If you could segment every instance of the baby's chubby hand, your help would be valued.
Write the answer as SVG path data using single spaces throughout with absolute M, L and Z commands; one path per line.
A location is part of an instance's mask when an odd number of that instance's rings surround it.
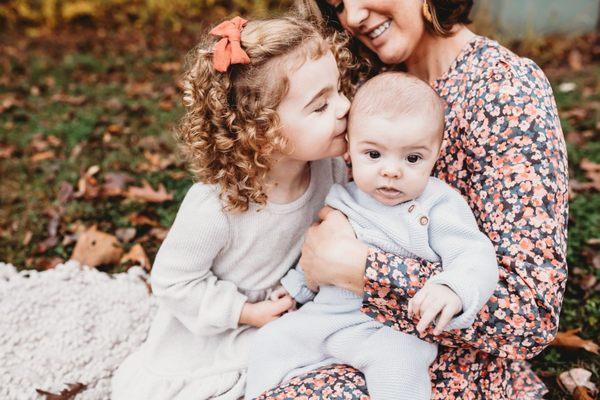
M 271 293 L 270 299 L 255 303 L 245 303 L 243 307 L 239 322 L 241 324 L 251 325 L 259 328 L 271 321 L 276 319 L 286 312 L 295 308 L 296 304 L 295 300 L 283 289 L 286 292 L 282 292 L 279 288 Z
M 455 292 L 447 286 L 433 283 L 428 283 L 408 302 L 408 313 L 409 317 L 415 316 L 420 319 L 417 325 L 417 330 L 422 334 L 429 324 L 439 315 L 433 334 L 439 335 L 454 316 L 461 312 L 463 306 L 461 300 Z

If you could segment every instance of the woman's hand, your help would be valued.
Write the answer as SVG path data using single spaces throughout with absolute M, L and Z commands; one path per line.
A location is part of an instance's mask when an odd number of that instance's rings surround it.
M 250 325 L 259 328 L 271 321 L 276 319 L 286 312 L 293 309 L 295 302 L 293 298 L 289 294 L 281 296 L 276 300 L 267 300 L 255 303 L 245 303 L 242 310 L 239 322 L 240 325 Z
M 355 292 L 359 295 L 363 293 L 365 264 L 368 252 L 368 246 L 356 239 L 353 229 L 345 216 L 340 212 L 329 207 L 325 207 L 319 211 L 319 218 L 323 221 L 310 227 L 305 235 L 305 239 L 299 264 L 301 265 L 306 277 L 310 290 L 317 291 L 319 285 L 334 285 Z

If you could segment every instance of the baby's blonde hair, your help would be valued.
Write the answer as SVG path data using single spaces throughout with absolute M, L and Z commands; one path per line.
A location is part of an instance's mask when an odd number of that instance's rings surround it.
M 241 47 L 249 56 L 250 64 L 232 64 L 226 73 L 217 72 L 213 66 L 213 48 L 218 38 L 208 37 L 188 54 L 186 71 L 183 80 L 183 100 L 186 110 L 177 133 L 182 150 L 196 179 L 207 184 L 219 184 L 225 209 L 231 211 L 247 211 L 251 202 L 265 205 L 267 198 L 263 186 L 274 152 L 286 152 L 286 142 L 280 133 L 280 123 L 276 109 L 288 91 L 289 85 L 288 75 L 293 68 L 299 68 L 307 58 L 317 59 L 331 50 L 336 58 L 342 79 L 342 90 L 348 94 L 351 89 L 349 79 L 345 78 L 351 65 L 351 53 L 344 48 L 346 38 L 338 33 L 326 38 L 320 28 L 294 15 L 276 18 L 249 21 L 242 30 Z

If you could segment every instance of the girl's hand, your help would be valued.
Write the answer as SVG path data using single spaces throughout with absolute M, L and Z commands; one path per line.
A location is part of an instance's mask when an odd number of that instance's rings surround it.
M 273 301 L 275 301 L 281 298 L 287 296 L 285 295 L 290 295 L 288 291 L 282 286 L 278 286 L 270 295 L 269 299 Z
M 239 322 L 239 324 L 246 325 L 250 325 L 259 328 L 271 321 L 276 319 L 293 307 L 295 303 L 292 297 L 288 295 L 286 295 L 276 300 L 267 300 L 256 303 L 246 303 L 243 307 Z
M 282 298 L 288 296 L 292 297 L 291 296 L 287 290 L 282 286 L 279 286 L 271 293 L 270 298 L 271 301 L 276 301 Z M 296 300 L 292 298 L 293 305 L 286 311 L 288 312 L 297 310 L 297 304 Z
M 345 216 L 340 212 L 329 207 L 325 207 L 319 211 L 319 218 L 323 221 L 310 227 L 306 233 L 300 261 L 310 289 L 317 292 L 319 285 L 334 285 L 354 292 L 360 295 L 363 291 L 365 266 L 368 250 L 368 246 L 356 239 L 353 229 Z
M 431 283 L 426 285 L 408 302 L 408 313 L 409 317 L 415 316 L 420 319 L 417 325 L 417 329 L 421 334 L 439 314 L 439 317 L 434 330 L 434 335 L 439 335 L 454 316 L 461 312 L 463 305 L 461 300 L 454 291 L 445 285 Z

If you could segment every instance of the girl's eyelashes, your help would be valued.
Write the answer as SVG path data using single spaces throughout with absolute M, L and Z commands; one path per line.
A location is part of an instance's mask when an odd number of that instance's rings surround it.
M 407 156 L 407 161 L 412 164 L 416 163 L 423 158 L 419 155 L 415 154 L 412 154 Z
M 326 101 L 323 105 L 316 109 L 314 111 L 318 113 L 324 112 L 328 107 L 328 103 Z
M 381 156 L 380 152 L 376 151 L 368 151 L 367 154 L 371 159 L 377 159 L 381 157 Z

